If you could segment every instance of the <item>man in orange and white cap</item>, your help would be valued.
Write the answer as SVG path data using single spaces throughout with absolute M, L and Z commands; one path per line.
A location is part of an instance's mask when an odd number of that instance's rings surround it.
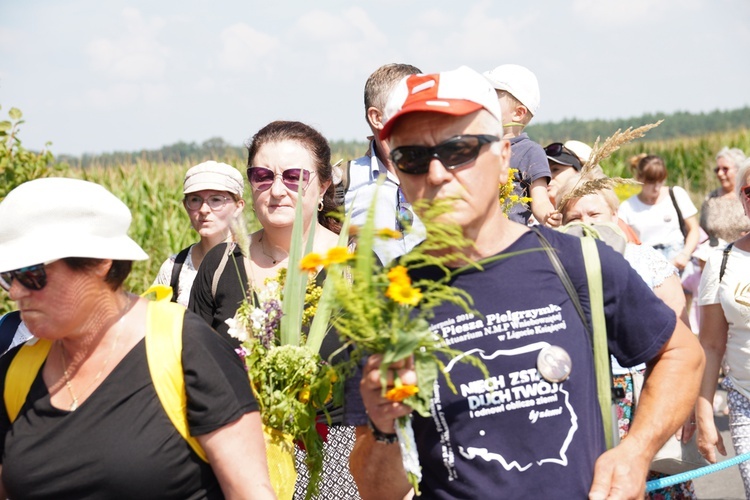
M 380 137 L 388 142 L 406 200 L 455 198 L 451 218 L 475 244 L 455 250 L 482 264 L 482 269 L 455 274 L 450 283 L 472 295 L 477 314 L 467 319 L 463 310 L 451 303 L 437 306 L 431 325 L 451 347 L 475 355 L 486 364 L 489 378 L 467 363 L 449 363 L 448 370 L 458 392 L 454 394 L 439 378 L 435 385 L 431 419 L 414 415 L 412 421 L 422 469 L 421 490 L 426 498 L 478 498 L 494 496 L 506 498 L 634 498 L 642 496 L 651 457 L 685 420 L 696 397 L 703 364 L 702 350 L 688 328 L 676 320 L 674 312 L 658 300 L 622 257 L 604 245 L 598 245 L 609 349 L 626 366 L 648 361 L 652 371 L 642 391 L 638 415 L 626 440 L 607 452 L 597 391 L 591 343 L 584 319 L 574 308 L 574 299 L 589 308 L 587 277 L 579 239 L 543 227 L 533 231 L 504 217 L 499 203 L 497 180 L 507 179 L 510 147 L 502 137 L 501 113 L 493 87 L 479 74 L 465 66 L 453 71 L 407 77 L 398 84 L 386 107 L 386 122 Z M 384 399 L 380 378 L 381 356 L 373 355 L 364 364 L 360 392 L 369 425 L 360 427 L 349 464 L 363 498 L 403 498 L 410 490 L 394 435 L 395 419 L 411 414 L 411 407 Z M 549 243 L 577 292 L 570 296 L 542 243 Z M 406 361 L 389 365 L 404 384 L 415 383 L 417 375 Z M 414 280 L 430 276 L 430 269 L 412 271 Z

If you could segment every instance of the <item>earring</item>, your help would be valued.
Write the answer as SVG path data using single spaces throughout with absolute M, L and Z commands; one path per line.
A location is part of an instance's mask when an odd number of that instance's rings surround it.
M 319 201 L 319 202 L 317 207 L 319 212 L 323 210 L 324 208 L 323 198 L 322 197 Z

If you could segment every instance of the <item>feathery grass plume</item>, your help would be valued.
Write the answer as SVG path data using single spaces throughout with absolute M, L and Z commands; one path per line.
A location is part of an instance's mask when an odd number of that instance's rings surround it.
M 638 138 L 644 137 L 647 132 L 661 124 L 664 120 L 659 120 L 658 122 L 644 125 L 635 129 L 630 127 L 623 132 L 619 129 L 609 137 L 599 146 L 600 138 L 597 137 L 588 160 L 584 162 L 581 171 L 582 177 L 602 161 L 608 157 L 622 146 Z
M 613 189 L 617 186 L 626 184 L 635 185 L 640 183 L 632 179 L 618 177 L 610 178 L 597 171 L 598 164 L 620 148 L 621 146 L 645 135 L 647 131 L 661 124 L 663 119 L 655 123 L 644 125 L 635 129 L 630 127 L 622 133 L 619 129 L 600 145 L 598 137 L 595 142 L 590 157 L 583 165 L 580 173 L 580 177 L 574 188 L 560 199 L 557 204 L 557 209 L 562 212 L 571 199 L 578 199 L 584 196 L 598 192 L 604 189 Z

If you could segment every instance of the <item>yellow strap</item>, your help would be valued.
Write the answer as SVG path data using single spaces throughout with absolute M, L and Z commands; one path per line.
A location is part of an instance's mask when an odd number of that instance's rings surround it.
M 15 421 L 26 400 L 32 385 L 52 346 L 52 342 L 44 339 L 37 339 L 34 343 L 32 339 L 21 347 L 10 364 L 6 376 L 6 381 L 4 389 L 4 400 L 8 416 L 11 423 Z
M 612 416 L 612 376 L 607 338 L 603 299 L 603 287 L 599 255 L 594 237 L 584 236 L 581 241 L 588 283 L 593 331 L 594 366 L 597 383 L 597 394 L 601 411 L 606 444 L 608 449 L 614 447 L 614 430 L 611 422 Z
M 154 293 L 156 301 L 171 301 L 173 295 L 173 291 L 171 286 L 159 284 L 156 284 L 149 287 L 146 291 L 141 294 L 142 297 L 148 297 L 149 294 Z
M 149 368 L 154 386 L 160 401 L 173 425 L 201 459 L 208 462 L 205 452 L 195 438 L 190 435 L 187 419 L 187 402 L 181 356 L 182 350 L 182 328 L 185 311 L 184 307 L 175 303 L 164 301 L 157 301 L 148 303 L 148 328 L 146 334 L 146 349 Z

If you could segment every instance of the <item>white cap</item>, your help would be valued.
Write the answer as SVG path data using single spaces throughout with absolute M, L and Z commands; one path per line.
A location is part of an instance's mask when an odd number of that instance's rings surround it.
M 465 66 L 462 66 L 455 70 L 432 74 L 420 74 L 407 76 L 398 83 L 390 95 L 384 111 L 385 124 L 379 139 L 384 140 L 388 138 L 397 119 L 406 114 L 417 111 L 425 111 L 460 116 L 466 115 L 484 108 L 502 124 L 502 114 L 496 93 L 481 74 Z
M 504 64 L 484 73 L 483 76 L 492 84 L 495 89 L 500 90 L 507 91 L 527 108 L 532 115 L 536 115 L 539 108 L 541 99 L 538 81 L 534 73 L 524 66 L 513 64 Z
M 562 145 L 566 148 L 573 153 L 578 157 L 582 164 L 585 164 L 590 158 L 592 152 L 592 148 L 586 144 L 580 141 L 574 140 L 568 140 Z
M 225 191 L 236 195 L 242 199 L 244 188 L 244 180 L 242 174 L 235 168 L 227 164 L 210 160 L 199 164 L 189 169 L 186 174 L 184 181 L 183 194 L 187 194 L 199 191 L 206 190 Z
M 12 190 L 0 204 L 0 273 L 68 257 L 77 257 L 122 260 L 146 260 L 148 256 L 137 243 L 130 238 L 127 233 L 132 219 L 130 211 L 124 203 L 102 186 L 88 181 L 66 178 L 43 178 L 26 182 Z

